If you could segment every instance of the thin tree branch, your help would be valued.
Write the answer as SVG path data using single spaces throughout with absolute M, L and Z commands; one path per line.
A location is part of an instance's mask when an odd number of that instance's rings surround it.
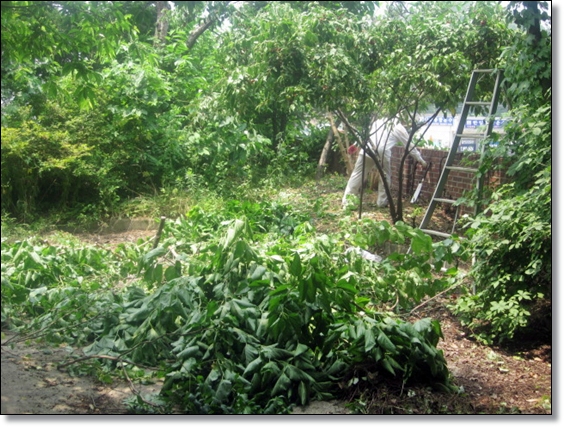
M 219 13 L 215 11 L 211 11 L 202 24 L 191 32 L 186 43 L 187 49 L 192 49 L 199 37 L 207 30 L 213 26 L 216 22 L 220 22 L 224 19 L 225 11 L 231 2 L 232 1 L 225 1 L 221 7 Z
M 110 360 L 118 362 L 123 362 L 145 369 L 153 370 L 157 368 L 154 368 L 135 363 L 124 359 L 120 356 L 98 355 L 87 356 L 81 357 L 65 363 L 57 365 L 57 367 L 59 370 L 66 367 L 71 365 L 77 363 L 92 359 L 101 359 Z
M 214 15 L 210 15 L 204 22 L 203 24 L 191 32 L 188 39 L 186 43 L 187 48 L 190 49 L 194 46 L 198 38 L 208 29 L 212 26 L 217 19 Z
M 136 389 L 125 368 L 124 364 L 123 363 L 121 364 L 122 370 L 127 381 L 128 381 L 129 387 L 132 393 L 144 402 L 144 403 L 156 408 L 162 408 L 163 406 L 164 405 L 159 405 L 154 403 L 147 400 L 141 395 L 140 391 Z
M 449 291 L 461 285 L 461 283 L 456 283 L 450 287 L 430 298 L 424 302 L 420 304 L 411 310 L 409 314 L 411 315 L 412 314 L 417 310 L 431 301 L 435 299 Z

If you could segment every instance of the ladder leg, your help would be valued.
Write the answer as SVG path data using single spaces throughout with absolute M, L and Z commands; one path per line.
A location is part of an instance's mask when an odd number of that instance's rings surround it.
M 476 135 L 484 140 L 491 134 L 499 97 L 501 83 L 503 74 L 501 70 L 473 70 L 467 90 L 459 122 L 452 145 L 448 154 L 438 182 L 432 197 L 419 228 L 428 233 L 444 237 L 452 235 L 454 232 L 459 211 L 459 207 L 457 207 L 453 226 L 451 234 L 430 230 L 428 228 L 438 202 L 447 203 L 454 203 L 455 200 L 444 199 L 442 195 L 447 183 L 450 170 L 454 170 L 471 171 L 477 174 L 476 200 L 475 213 L 477 214 L 481 207 L 481 196 L 483 188 L 483 177 L 476 168 L 466 168 L 453 166 L 461 139 L 464 135 L 464 128 L 471 108 L 476 107 L 484 107 L 489 106 L 488 122 L 484 134 Z M 473 100 L 474 95 L 479 76 L 485 73 L 493 74 L 496 73 L 494 86 L 491 101 L 487 102 Z M 484 152 L 485 144 L 483 140 L 480 149 L 480 164 L 482 163 Z

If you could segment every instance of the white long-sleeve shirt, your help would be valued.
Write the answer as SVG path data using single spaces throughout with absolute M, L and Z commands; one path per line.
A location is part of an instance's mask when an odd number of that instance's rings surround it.
M 409 135 L 406 129 L 397 119 L 386 121 L 382 120 L 377 120 L 373 122 L 370 131 L 370 137 L 369 144 L 373 151 L 378 151 L 379 155 L 384 157 L 386 152 L 390 157 L 392 148 L 396 145 L 407 145 Z M 418 149 L 414 147 L 410 151 L 410 155 L 418 162 L 425 166 L 428 164 L 422 157 Z

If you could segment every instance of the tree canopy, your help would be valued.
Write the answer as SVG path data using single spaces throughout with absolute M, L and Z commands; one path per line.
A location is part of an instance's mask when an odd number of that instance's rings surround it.
M 537 69 L 504 62 L 518 51 L 521 65 L 531 60 L 513 39 L 518 33 L 510 27 L 509 17 L 523 23 L 527 17 L 513 2 L 507 10 L 495 2 L 51 2 L 2 2 L 2 122 L 5 129 L 34 124 L 48 133 L 54 122 L 67 123 L 64 132 L 72 132 L 71 119 L 81 129 L 99 121 L 98 132 L 67 136 L 80 146 L 80 161 L 71 154 L 65 166 L 57 169 L 68 178 L 53 180 L 48 158 L 39 160 L 33 171 L 49 187 L 63 185 L 77 173 L 70 165 L 80 165 L 82 175 L 93 168 L 103 170 L 107 180 L 90 177 L 85 200 L 73 199 L 66 190 L 54 192 L 71 198 L 62 201 L 90 205 L 96 198 L 107 206 L 132 195 L 195 176 L 217 186 L 228 176 L 238 179 L 256 179 L 275 170 L 285 173 L 298 161 L 306 172 L 320 153 L 324 132 L 330 127 L 325 114 L 336 111 L 360 130 L 359 138 L 366 138 L 371 118 L 401 118 L 411 131 L 404 158 L 417 141 L 412 138 L 423 125 L 420 114 L 454 112 L 463 96 L 471 69 L 508 67 L 508 94 L 515 103 L 536 77 L 545 93 L 550 69 L 546 56 L 535 62 Z M 19 178 L 11 177 L 10 195 L 2 206 L 15 214 L 17 201 L 31 197 L 24 205 L 30 214 L 36 201 L 29 194 L 39 194 L 35 184 L 27 194 L 14 194 Z M 547 39 L 539 36 L 539 22 L 547 13 L 526 2 L 525 11 L 539 11 L 526 31 L 538 46 L 545 46 Z M 402 220 L 402 191 L 389 207 L 394 221 Z M 109 147 L 119 147 L 120 156 L 114 156 Z M 45 150 L 34 157 L 45 157 Z

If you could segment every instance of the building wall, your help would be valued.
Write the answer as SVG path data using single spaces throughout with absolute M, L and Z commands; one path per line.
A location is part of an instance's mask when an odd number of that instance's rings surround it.
M 431 164 L 426 176 L 416 204 L 426 207 L 431 200 L 449 151 L 430 149 L 420 149 L 422 157 Z M 458 199 L 466 192 L 474 189 L 476 185 L 475 177 L 473 173 L 458 171 L 451 171 L 443 194 L 443 198 Z M 403 189 L 404 199 L 410 201 L 417 187 L 423 178 L 425 168 L 408 155 L 403 168 Z M 396 198 L 399 185 L 399 172 L 401 160 L 404 151 L 403 147 L 393 147 L 392 152 L 392 189 Z M 494 188 L 508 181 L 506 171 L 495 168 L 486 175 L 484 182 L 485 187 Z M 476 167 L 479 160 L 479 153 L 461 152 L 456 154 L 454 166 Z M 372 189 L 377 188 L 377 181 L 375 177 L 370 180 Z M 462 213 L 473 213 L 473 208 L 463 207 Z
M 440 116 L 435 118 L 425 133 L 424 139 L 430 142 L 434 147 L 448 149 L 451 147 L 454 137 L 459 125 L 460 116 L 452 117 L 453 116 L 443 117 Z M 472 116 L 467 118 L 463 130 L 463 134 L 482 133 L 485 131 L 486 125 L 485 117 L 476 117 Z M 463 137 L 459 146 L 459 151 L 476 151 L 476 138 L 465 138 Z M 503 127 L 505 126 L 506 120 L 496 116 L 493 127 L 493 131 L 499 133 L 503 133 Z M 422 120 L 429 120 L 431 116 L 424 116 Z

